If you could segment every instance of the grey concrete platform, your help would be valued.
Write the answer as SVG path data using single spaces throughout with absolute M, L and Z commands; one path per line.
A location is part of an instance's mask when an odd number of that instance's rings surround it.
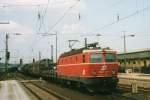
M 150 89 L 150 74 L 146 74 L 132 73 L 126 74 L 128 73 L 119 73 L 118 76 L 119 80 L 119 84 L 128 85 L 132 85 L 132 83 L 136 83 L 138 86 L 139 87 L 147 88 Z
M 19 84 L 16 80 L 9 80 L 7 81 L 0 81 L 0 100 L 31 100 L 29 96 L 28 95 L 24 90 Z

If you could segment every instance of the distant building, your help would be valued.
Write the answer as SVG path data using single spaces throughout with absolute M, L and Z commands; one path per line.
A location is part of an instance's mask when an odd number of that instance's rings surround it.
M 125 69 L 131 69 L 135 72 L 148 73 L 150 73 L 150 49 L 145 49 L 147 50 L 143 50 L 131 52 L 124 53 L 126 54 L 122 53 L 118 54 L 117 58 L 120 64 L 120 70 L 121 72 L 125 72 Z M 125 63 L 126 61 L 126 65 Z
M 5 65 L 2 63 L 0 63 L 0 72 L 5 72 Z
M 17 64 L 9 64 L 8 67 L 8 71 L 16 71 L 18 66 Z M 7 71 L 6 70 L 5 64 L 4 63 L 0 63 L 0 73 L 3 72 Z

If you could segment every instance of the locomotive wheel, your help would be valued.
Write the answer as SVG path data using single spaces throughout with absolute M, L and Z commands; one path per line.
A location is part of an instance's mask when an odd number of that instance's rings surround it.
M 112 84 L 111 89 L 113 91 L 117 91 L 117 83 L 113 83 L 115 84 Z
M 78 82 L 76 83 L 76 87 L 80 89 L 81 88 L 81 84 L 82 83 Z
M 61 79 L 59 80 L 61 81 L 59 81 L 62 87 L 66 86 L 65 85 L 65 80 Z
M 91 94 L 92 96 L 94 94 L 94 90 L 90 89 L 92 88 L 86 87 L 87 92 Z

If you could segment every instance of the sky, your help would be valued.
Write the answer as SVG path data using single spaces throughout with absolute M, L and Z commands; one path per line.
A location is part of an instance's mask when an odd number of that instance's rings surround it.
M 109 47 L 119 52 L 123 52 L 123 36 L 125 33 L 126 37 L 127 52 L 141 50 L 150 48 L 150 19 L 149 21 L 150 15 L 150 0 L 0 0 L 0 22 L 9 22 L 9 24 L 0 24 L 0 56 L 4 62 L 5 38 L 6 33 L 10 34 L 9 35 L 8 43 L 9 49 L 11 55 L 10 60 L 11 63 L 18 63 L 21 57 L 25 63 L 32 62 L 32 58 L 38 59 L 38 55 L 41 51 L 41 58 L 51 58 L 51 45 L 54 45 L 54 54 L 55 52 L 55 46 L 56 42 L 55 35 L 42 35 L 45 34 L 57 34 L 58 38 L 58 58 L 61 53 L 69 51 L 68 40 L 78 40 L 72 48 L 79 48 L 84 46 L 84 38 L 88 38 L 88 43 L 99 42 L 100 47 Z M 131 33 L 135 35 L 135 37 L 130 37 Z M 20 33 L 23 35 L 17 35 L 14 33 Z M 98 33 L 102 36 L 97 36 Z

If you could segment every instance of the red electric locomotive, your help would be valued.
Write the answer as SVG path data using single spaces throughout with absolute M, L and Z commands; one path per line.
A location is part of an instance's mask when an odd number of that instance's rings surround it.
M 117 85 L 118 80 L 117 76 L 118 70 L 118 63 L 116 60 L 116 51 L 114 51 L 108 48 L 102 48 L 94 46 L 92 47 L 84 48 L 76 50 L 72 50 L 61 55 L 59 59 L 58 58 L 57 73 L 58 77 L 62 82 L 66 82 L 70 84 L 76 84 L 79 86 L 83 86 L 83 85 L 89 89 L 87 90 L 97 91 L 115 89 Z

